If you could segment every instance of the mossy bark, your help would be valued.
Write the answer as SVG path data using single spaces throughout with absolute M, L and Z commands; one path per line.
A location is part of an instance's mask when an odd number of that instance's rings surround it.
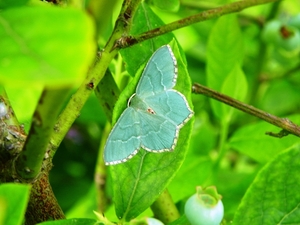
M 50 184 L 49 179 L 47 174 L 42 174 L 38 180 L 34 182 L 32 187 L 31 192 L 30 198 L 25 216 L 25 225 L 33 225 L 45 221 L 49 220 L 53 220 L 64 219 L 65 217 L 63 212 L 57 201 L 56 197 L 55 197 Z

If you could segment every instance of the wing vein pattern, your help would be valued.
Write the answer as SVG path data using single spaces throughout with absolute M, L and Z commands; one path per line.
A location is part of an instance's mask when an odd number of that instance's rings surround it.
M 175 86 L 177 78 L 177 61 L 169 45 L 165 45 L 158 49 L 150 58 L 142 74 L 136 89 L 136 93 L 130 98 L 128 106 L 121 115 L 110 133 L 104 148 L 104 160 L 107 165 L 112 165 L 124 162 L 136 155 L 140 148 L 153 152 L 173 151 L 176 146 L 180 128 L 192 117 L 193 113 L 189 106 L 185 96 L 176 90 L 172 89 Z

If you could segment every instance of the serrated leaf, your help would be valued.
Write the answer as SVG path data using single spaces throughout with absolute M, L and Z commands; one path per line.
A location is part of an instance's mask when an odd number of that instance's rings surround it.
M 173 35 L 170 33 L 142 42 L 129 48 L 124 49 L 120 51 L 126 65 L 126 69 L 131 76 L 135 76 L 136 72 L 140 67 L 152 54 L 157 48 L 163 45 L 169 43 L 173 39 Z M 137 10 L 133 19 L 132 29 L 130 30 L 130 34 L 135 35 L 151 30 L 164 24 L 153 12 L 147 4 L 141 3 Z
M 254 181 L 247 191 L 236 213 L 233 221 L 233 225 L 250 225 L 273 224 L 299 224 L 300 212 L 299 204 L 300 200 L 300 148 L 299 145 L 292 149 L 280 153 L 276 158 L 266 165 L 262 169 L 256 177 Z
M 183 162 L 188 146 L 192 126 L 192 122 L 190 120 L 180 131 L 179 138 L 175 149 L 173 152 L 169 152 L 156 154 L 147 152 L 141 149 L 138 154 L 127 162 L 110 167 L 111 174 L 113 182 L 114 201 L 118 218 L 129 220 L 137 216 L 152 204 L 159 195 L 166 187 L 172 179 Z M 190 96 L 191 94 L 190 89 L 191 85 L 189 76 L 187 71 L 186 64 L 184 64 L 179 52 L 178 46 L 174 43 L 170 44 L 177 60 L 179 74 L 175 88 L 186 96 L 191 106 Z M 135 92 L 135 85 L 138 80 L 136 77 L 133 81 L 122 93 L 119 100 L 116 105 L 114 113 L 119 116 L 127 105 L 128 98 Z
M 241 128 L 234 132 L 230 139 L 228 143 L 230 147 L 244 154 L 261 163 L 265 163 L 272 159 L 276 154 L 282 151 L 292 147 L 300 141 L 298 137 L 292 135 L 279 139 L 280 138 L 275 138 L 265 134 L 267 132 L 273 132 L 275 133 L 280 131 L 280 129 L 266 122 L 261 121 L 255 124 L 248 125 Z M 300 119 L 299 114 L 294 116 L 290 116 L 291 121 L 299 125 Z
M 222 86 L 225 81 L 227 76 L 231 73 L 236 65 L 242 63 L 243 53 L 243 46 L 241 34 L 237 20 L 235 15 L 227 15 L 218 19 L 218 20 L 212 29 L 211 33 L 209 37 L 207 49 L 207 65 L 206 69 L 207 73 L 207 83 L 209 87 L 217 91 L 221 91 Z M 217 117 L 221 118 L 222 115 L 219 113 L 222 111 L 221 107 L 222 107 L 221 103 L 215 101 L 211 101 L 211 103 L 214 113 Z
M 31 186 L 22 184 L 7 183 L 5 184 L 1 184 L 0 187 L 0 198 L 5 208 L 4 212 L 5 212 L 4 220 L 3 224 L 8 225 L 17 225 L 22 224 L 22 223 L 26 209 L 29 198 L 30 191 L 30 187 Z M 3 212 L 2 210 L 1 213 Z
M 246 96 L 248 87 L 246 78 L 239 64 L 236 64 L 233 69 L 228 75 L 224 81 L 224 82 L 221 89 L 221 93 L 222 93 L 240 101 L 244 100 Z M 233 114 L 234 110 L 234 108 L 225 104 L 222 104 L 222 110 L 215 113 L 219 114 L 219 118 L 221 118 L 227 122 L 229 122 Z
M 45 86 L 53 88 L 77 85 L 85 76 L 94 57 L 95 51 L 94 28 L 92 20 L 84 12 L 74 9 L 69 8 L 65 9 L 56 7 L 24 7 L 26 6 L 1 11 L 0 16 L 0 50 L 0 83 L 7 85 L 20 87 L 25 86 L 29 87 L 36 86 Z

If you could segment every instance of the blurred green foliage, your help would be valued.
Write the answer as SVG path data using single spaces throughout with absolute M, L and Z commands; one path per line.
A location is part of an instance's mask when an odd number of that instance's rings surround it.
M 300 3 L 296 1 L 281 1 L 253 7 L 236 14 L 202 22 L 177 30 L 174 34 L 185 53 L 189 72 L 192 82 L 200 83 L 221 92 L 225 91 L 229 95 L 274 115 L 287 118 L 300 125 L 300 90 L 299 42 L 286 42 L 289 36 L 300 32 L 298 23 Z M 299 159 L 298 149 L 299 139 L 291 135 L 280 139 L 264 135 L 267 131 L 277 132 L 281 129 L 235 110 L 228 120 L 224 120 L 228 112 L 222 110 L 222 104 L 201 95 L 193 94 L 192 99 L 195 114 L 193 130 L 188 152 L 182 166 L 169 185 L 168 189 L 180 212 L 183 213 L 184 203 L 189 196 L 195 193 L 195 187 L 199 185 L 204 186 L 215 185 L 222 196 L 225 209 L 225 221 L 232 221 L 238 211 L 234 224 L 241 224 L 242 218 L 250 218 L 262 209 L 247 210 L 247 208 L 260 203 L 259 195 L 264 195 L 262 186 L 271 188 L 268 193 L 284 191 L 273 187 L 281 185 L 298 193 L 299 181 L 297 173 L 299 166 L 293 159 Z M 97 218 L 93 213 L 99 202 L 95 188 L 94 175 L 99 149 L 99 144 L 103 146 L 106 124 L 111 118 L 107 118 L 96 97 L 92 94 L 80 114 L 57 151 L 53 161 L 54 166 L 50 174 L 50 182 L 60 205 L 69 217 Z M 151 1 L 151 11 L 166 23 L 190 16 L 213 7 L 220 6 L 229 2 L 224 0 L 206 1 L 186 1 L 182 1 L 178 10 L 175 0 L 170 9 L 161 10 L 162 5 L 156 6 L 156 1 Z M 40 93 L 38 88 L 17 90 L 10 87 L 7 90 L 18 119 L 28 127 Z M 132 62 L 122 62 L 120 56 L 109 65 L 117 84 L 128 80 L 128 73 L 132 76 L 136 71 L 126 71 L 126 66 Z M 98 38 L 99 50 L 103 47 L 113 29 L 114 22 L 121 6 L 121 1 L 116 1 L 114 10 L 109 17 L 109 23 Z M 299 196 L 291 194 L 285 198 L 265 198 L 270 208 L 276 207 L 283 201 L 287 200 L 289 208 L 281 211 L 281 216 L 289 215 L 296 203 L 288 201 L 292 198 L 299 200 Z M 109 176 L 105 191 L 109 203 L 105 215 L 111 220 L 117 220 L 111 199 L 112 191 L 110 185 L 111 181 Z M 277 41 L 274 35 L 283 35 L 283 26 L 293 27 L 288 36 Z M 144 54 L 130 69 L 134 68 L 138 69 L 145 60 Z M 292 178 L 284 180 L 286 176 L 294 176 L 296 183 L 292 183 Z M 147 210 L 142 215 L 152 216 L 151 210 Z M 270 27 L 270 21 L 276 21 L 277 25 Z M 254 199 L 256 201 L 248 207 L 247 202 Z M 101 13 L 102 9 L 94 9 L 94 13 Z M 228 74 L 233 75 L 227 82 L 226 78 Z M 278 175 L 281 180 L 275 179 L 273 173 Z M 86 4 L 93 8 L 92 0 Z M 264 224 L 257 219 L 254 224 Z M 295 170 L 286 169 L 290 164 Z M 274 214 L 265 210 L 266 215 Z M 260 219 L 269 219 L 259 215 Z M 69 63 L 68 59 L 64 58 L 64 62 Z M 278 173 L 281 169 L 285 174 Z M 297 221 L 290 218 L 289 222 Z M 280 160 L 284 158 L 284 165 Z M 268 179 L 275 182 L 268 183 Z M 235 91 L 242 92 L 236 95 Z
M 265 135 L 266 130 L 276 132 L 280 129 L 238 111 L 228 126 L 228 136 L 225 142 L 226 153 L 217 171 L 214 165 L 219 149 L 220 121 L 212 112 L 209 98 L 201 95 L 192 95 L 195 114 L 195 122 L 188 154 L 181 168 L 171 183 L 168 188 L 178 207 L 183 210 L 182 205 L 187 198 L 195 192 L 195 185 L 214 185 L 218 187 L 218 192 L 222 194 L 225 211 L 225 220 L 231 221 L 246 191 L 263 165 L 273 159 L 276 154 L 298 143 L 298 139 L 292 136 L 282 139 L 277 139 Z M 282 63 L 274 56 L 272 51 L 273 47 L 271 43 L 264 41 L 261 37 L 265 24 L 264 19 L 271 20 L 287 20 L 297 15 L 293 8 L 300 7 L 298 2 L 284 2 L 254 7 L 237 14 L 237 21 L 242 37 L 242 41 L 244 48 L 241 66 L 247 79 L 248 89 L 245 102 L 278 116 L 288 117 L 297 123 L 300 118 L 296 115 L 300 110 L 298 89 L 300 72 L 296 70 L 292 71 L 299 63 L 298 56 L 291 59 L 291 64 Z M 60 202 L 66 211 L 70 210 L 70 216 L 95 217 L 91 211 L 82 210 L 82 215 L 78 214 L 84 206 L 90 209 L 96 206 L 96 201 L 92 198 L 88 187 L 93 188 L 93 179 L 92 172 L 95 166 L 95 161 L 82 157 L 74 164 L 76 154 L 68 154 L 64 145 L 71 140 L 65 140 L 54 160 L 54 168 L 51 174 L 54 190 Z M 209 20 L 179 30 L 174 33 L 186 53 L 188 68 L 192 81 L 207 85 L 206 62 L 208 40 L 216 20 Z M 203 10 L 208 9 L 205 3 L 191 1 L 182 3 L 178 13 L 162 11 L 154 7 L 154 12 L 158 14 L 161 19 L 168 22 L 194 14 Z M 85 104 L 84 112 L 92 117 L 99 115 L 97 124 L 100 137 L 104 125 L 105 117 L 103 112 L 95 112 L 95 104 Z M 81 137 L 89 137 L 88 130 L 95 126 L 87 117 L 83 120 L 81 116 L 73 127 L 81 128 L 84 133 L 79 133 Z M 79 170 L 82 176 L 70 173 L 69 169 L 62 171 L 57 164 L 73 165 L 74 170 Z M 63 188 L 63 182 L 67 184 L 72 181 L 74 193 L 68 192 L 68 188 Z M 78 146 L 72 150 L 78 149 L 78 154 L 88 154 L 85 147 Z M 94 158 L 97 151 L 97 143 L 91 148 L 90 157 Z M 111 207 L 105 214 L 110 218 L 114 218 L 114 211 Z M 276 4 L 279 4 L 276 13 L 272 11 Z M 214 6 L 221 5 L 222 1 L 217 1 Z M 75 204 L 81 195 L 80 204 Z M 87 173 L 81 172 L 83 167 Z M 151 211 L 145 213 L 151 216 Z M 61 182 L 56 177 L 61 177 Z M 99 138 L 93 141 L 98 142 Z M 193 2 L 193 6 L 188 5 Z

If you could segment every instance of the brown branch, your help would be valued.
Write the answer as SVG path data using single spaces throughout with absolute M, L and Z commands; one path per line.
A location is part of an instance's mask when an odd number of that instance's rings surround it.
M 0 127 L 0 183 L 15 182 L 31 183 L 28 181 L 20 180 L 15 168 L 15 162 L 22 151 L 22 148 L 25 142 L 26 136 L 22 125 L 20 125 L 9 102 L 8 98 L 4 89 L 0 87 L 0 102 L 1 106 Z M 27 225 L 36 224 L 44 221 L 56 219 L 63 219 L 65 217 L 54 195 L 48 179 L 48 172 L 52 165 L 48 160 L 43 161 L 43 171 L 41 175 L 32 185 L 31 191 L 25 218 L 25 224 Z
M 202 85 L 195 83 L 192 87 L 192 92 L 198 94 L 202 94 L 217 100 L 231 106 L 244 112 L 262 119 L 269 123 L 273 124 L 274 125 L 283 129 L 285 131 L 280 131 L 279 134 L 275 134 L 270 132 L 265 133 L 274 137 L 282 137 L 287 135 L 287 133 L 300 137 L 300 127 L 290 121 L 289 119 L 285 118 L 280 118 L 261 110 L 234 99 L 230 97 L 210 89 Z
M 26 218 L 25 225 L 31 225 L 50 220 L 54 220 L 65 219 L 64 213 L 63 212 L 55 197 L 50 184 L 49 181 L 48 173 L 43 173 L 39 178 L 33 185 L 31 191 L 30 197 L 25 216 Z
M 216 7 L 220 6 L 215 3 L 211 2 L 193 1 L 181 1 L 181 6 L 193 9 L 193 10 L 197 9 L 200 11 L 209 10 L 214 8 L 218 8 Z M 257 25 L 260 27 L 262 27 L 265 21 L 266 20 L 261 17 L 251 16 L 249 14 L 243 13 L 241 13 L 238 15 L 242 22 L 252 23 Z
M 115 47 L 118 48 L 125 48 L 130 46 L 152 38 L 171 32 L 190 25 L 196 23 L 207 20 L 219 17 L 223 15 L 241 11 L 245 9 L 250 7 L 259 5 L 279 1 L 277 0 L 249 0 L 247 1 L 241 1 L 235 2 L 222 6 L 213 9 L 207 10 L 195 15 L 182 19 L 160 27 L 154 29 L 141 34 L 136 36 L 124 36 L 117 41 Z

